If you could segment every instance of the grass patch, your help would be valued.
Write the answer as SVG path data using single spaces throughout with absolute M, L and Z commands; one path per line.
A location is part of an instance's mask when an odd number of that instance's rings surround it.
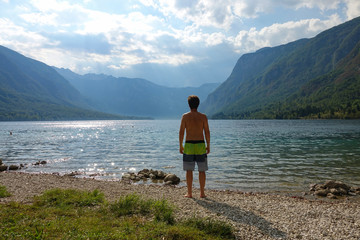
M 88 192 L 84 191 L 54 189 L 36 197 L 34 203 L 30 205 L 22 204 L 14 202 L 1 206 L 0 217 L 0 239 L 182 239 L 235 239 L 231 234 L 224 234 L 219 225 L 226 225 L 225 223 L 215 222 L 204 219 L 200 219 L 183 221 L 175 221 L 175 208 L 165 200 L 146 200 L 138 195 L 133 194 L 121 197 L 118 201 L 111 203 L 105 201 L 104 194 L 98 191 Z M 210 228 L 214 228 L 211 232 Z
M 93 192 L 80 191 L 72 189 L 65 189 L 67 190 L 59 189 L 53 189 L 45 192 L 42 195 L 35 197 L 34 205 L 38 206 L 42 206 L 67 207 L 71 206 L 72 207 L 95 206 L 104 203 L 105 197 L 104 199 L 104 194 L 95 189 Z
M 11 195 L 7 190 L 5 186 L 0 185 L 0 198 L 3 198 L 11 196 Z
M 206 219 L 193 217 L 189 219 L 184 222 L 185 225 L 190 227 L 194 227 L 210 235 L 216 235 L 221 237 L 225 239 L 230 239 L 234 237 L 233 233 L 233 229 L 232 226 L 223 222 L 215 220 L 208 218 Z
M 166 200 L 144 200 L 139 196 L 135 194 L 131 194 L 126 196 L 122 197 L 114 203 L 110 205 L 110 210 L 118 216 L 122 216 L 138 214 L 145 216 L 153 215 L 156 221 L 162 221 L 172 225 L 175 221 L 174 216 L 174 207 L 168 204 Z

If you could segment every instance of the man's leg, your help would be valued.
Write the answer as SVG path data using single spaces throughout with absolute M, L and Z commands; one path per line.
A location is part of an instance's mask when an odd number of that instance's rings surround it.
M 206 176 L 205 171 L 199 171 L 199 175 L 200 191 L 200 196 L 201 198 L 205 198 L 206 196 L 204 191 L 205 187 Z
M 192 189 L 193 175 L 193 171 L 189 170 L 186 171 L 186 176 L 187 188 L 188 192 L 186 196 L 185 194 L 185 197 L 192 198 Z

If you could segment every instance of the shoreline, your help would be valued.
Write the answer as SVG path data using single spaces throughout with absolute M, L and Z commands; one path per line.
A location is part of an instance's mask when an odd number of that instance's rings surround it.
M 90 178 L 78 178 L 41 173 L 37 174 L 18 172 L 0 172 L 0 185 L 5 185 L 12 196 L 5 198 L 0 198 L 0 205 L 15 201 L 27 204 L 32 203 L 33 196 L 42 194 L 46 190 L 55 188 L 87 190 L 92 191 L 97 189 L 104 193 L 107 200 L 112 201 L 118 200 L 120 196 L 135 193 L 154 199 L 165 199 L 177 208 L 176 217 L 183 218 L 195 216 L 212 218 L 228 222 L 234 226 L 237 239 L 360 239 L 360 202 L 358 197 L 356 201 L 350 197 L 336 200 L 318 199 L 309 199 L 297 196 L 288 196 L 283 194 L 260 192 L 246 192 L 227 190 L 206 190 L 207 198 L 201 200 L 199 189 L 193 189 L 193 199 L 185 199 L 186 187 L 180 186 L 167 186 L 148 184 L 130 184 L 123 181 L 114 181 L 98 180 Z

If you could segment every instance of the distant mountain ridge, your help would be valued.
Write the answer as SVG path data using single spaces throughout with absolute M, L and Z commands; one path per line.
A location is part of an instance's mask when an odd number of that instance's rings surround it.
M 54 68 L 66 79 L 99 110 L 110 113 L 123 115 L 146 116 L 156 118 L 180 118 L 183 113 L 189 111 L 187 101 L 187 97 L 193 94 L 198 95 L 201 100 L 205 100 L 209 93 L 219 86 L 219 83 L 213 83 L 205 84 L 199 87 L 194 87 L 174 88 L 161 86 L 144 79 L 136 78 L 115 77 L 102 74 L 91 74 L 79 75 L 67 69 Z
M 359 66 L 359 61 L 357 54 L 359 50 L 360 32 L 360 16 L 350 21 L 325 31 L 310 39 L 304 39 L 276 47 L 260 49 L 256 52 L 241 56 L 228 79 L 209 95 L 202 107 L 205 112 L 216 118 L 347 118 L 359 118 L 357 107 L 359 96 L 357 91 L 360 87 L 358 80 L 359 72 L 356 67 L 351 70 L 346 66 L 350 65 Z M 315 95 L 304 95 L 304 89 L 313 88 L 316 82 L 318 91 L 322 91 L 322 100 L 314 98 Z M 340 82 L 347 82 L 340 88 L 333 85 Z M 350 93 L 355 97 L 348 98 L 342 96 Z M 286 102 L 292 102 L 291 110 L 287 109 L 290 105 Z M 336 80 L 338 76 L 342 76 L 342 80 Z M 321 100 L 322 104 L 314 103 Z M 338 107 L 344 105 L 352 107 Z M 319 81 L 326 78 L 328 81 Z M 315 94 L 320 98 L 319 92 Z M 334 93 L 338 96 L 334 99 Z M 351 114 L 343 113 L 351 111 Z M 327 109 L 323 111 L 322 106 Z M 325 94 L 324 91 L 332 94 Z
M 90 106 L 77 90 L 51 67 L 41 62 L 26 57 L 10 49 L 0 46 L 0 120 L 69 120 L 92 119 L 121 119 L 124 117 L 106 114 L 93 110 Z
M 0 120 L 69 120 L 92 119 L 125 119 L 124 115 L 157 118 L 180 118 L 182 113 L 189 111 L 186 98 L 193 93 L 201 98 L 200 109 L 213 118 L 238 119 L 246 118 L 285 119 L 312 118 L 360 118 L 360 16 L 350 21 L 325 31 L 310 39 L 302 39 L 276 47 L 261 49 L 253 53 L 245 54 L 239 58 L 231 74 L 223 84 L 206 84 L 199 87 L 173 88 L 157 85 L 144 79 L 134 78 L 115 77 L 102 74 L 93 74 L 79 75 L 68 70 L 51 67 L 41 62 L 26 57 L 0 45 Z

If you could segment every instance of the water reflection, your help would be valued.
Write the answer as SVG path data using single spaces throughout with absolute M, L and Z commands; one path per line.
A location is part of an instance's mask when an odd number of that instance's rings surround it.
M 345 181 L 350 184 L 360 185 L 360 121 L 231 121 L 211 120 L 209 124 L 211 129 L 212 151 L 209 156 L 209 168 L 207 186 L 211 188 L 232 188 L 244 190 L 285 189 L 304 188 L 308 183 L 321 181 L 332 178 Z M 128 171 L 135 172 L 147 167 L 175 173 L 183 179 L 182 158 L 178 151 L 178 129 L 180 122 L 176 120 L 137 121 L 128 120 L 126 121 L 81 121 L 59 122 L 0 122 L 0 157 L 8 164 L 24 163 L 29 165 L 24 171 L 33 172 L 53 172 L 66 173 L 78 171 L 101 178 L 120 178 L 123 173 Z M 47 161 L 48 165 L 36 166 L 31 164 L 43 160 Z M 8 135 L 11 130 L 14 135 Z

